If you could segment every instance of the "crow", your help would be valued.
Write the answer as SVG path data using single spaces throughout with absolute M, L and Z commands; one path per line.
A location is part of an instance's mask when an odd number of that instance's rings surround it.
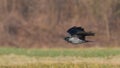
M 72 27 L 67 30 L 67 34 L 68 32 L 69 36 L 65 37 L 65 40 L 71 43 L 80 43 L 89 42 L 86 40 L 86 36 L 94 36 L 96 34 L 92 32 L 87 32 L 83 29 L 85 28 L 79 27 L 74 26 Z

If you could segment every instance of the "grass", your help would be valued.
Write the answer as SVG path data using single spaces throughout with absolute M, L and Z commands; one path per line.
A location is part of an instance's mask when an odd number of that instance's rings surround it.
M 120 68 L 120 49 L 118 48 L 87 48 L 71 49 L 56 49 L 58 48 L 54 49 L 32 49 L 16 48 L 0 48 L 0 68 Z
M 109 65 L 101 64 L 103 65 L 99 64 L 90 64 L 86 63 L 85 65 L 85 63 L 79 64 L 74 64 L 70 63 L 66 64 L 61 63 L 57 64 L 56 63 L 54 64 L 29 64 L 21 66 L 10 66 L 12 67 L 8 66 L 1 66 L 1 68 L 116 68 L 120 68 L 119 64 L 118 66 L 111 65 Z M 41 66 L 42 67 L 40 67 L 40 66 Z
M 29 56 L 33 57 L 31 56 L 40 57 L 51 57 L 66 56 L 70 56 L 71 57 L 73 56 L 80 57 L 78 56 L 83 57 L 106 57 L 120 55 L 120 49 L 118 48 L 87 48 L 73 49 L 29 49 L 15 48 L 0 48 L 0 55 L 9 54 L 24 55 Z

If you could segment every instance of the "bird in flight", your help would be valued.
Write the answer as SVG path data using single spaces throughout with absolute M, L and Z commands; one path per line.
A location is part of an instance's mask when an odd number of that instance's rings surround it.
M 92 32 L 87 32 L 83 29 L 85 28 L 79 27 L 74 26 L 72 27 L 67 30 L 68 36 L 64 38 L 66 41 L 71 43 L 76 44 L 88 42 L 90 41 L 86 40 L 86 36 L 94 36 L 96 34 Z

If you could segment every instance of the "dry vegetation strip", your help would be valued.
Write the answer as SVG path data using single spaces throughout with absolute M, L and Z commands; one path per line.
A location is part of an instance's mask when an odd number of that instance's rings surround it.
M 93 63 L 108 64 L 119 65 L 120 63 L 120 56 L 116 56 L 108 58 L 101 58 L 95 57 L 91 58 L 77 57 L 69 57 L 71 56 L 65 57 L 33 57 L 18 55 L 10 54 L 12 55 L 1 55 L 0 58 L 0 65 L 7 65 L 5 64 L 10 65 L 19 65 L 31 63 L 46 63 L 44 64 L 51 63 L 83 63 L 84 62 L 89 63 Z
M 52 66 L 54 67 L 58 66 L 56 67 L 59 67 L 63 65 L 64 68 L 69 68 L 70 65 L 72 67 L 70 68 L 75 67 L 80 68 L 78 67 L 83 66 L 85 68 L 87 66 L 92 67 L 90 68 L 95 67 L 100 68 L 100 66 L 110 66 L 110 68 L 114 68 L 111 66 L 114 66 L 119 67 L 120 63 L 120 56 L 116 56 L 108 58 L 99 58 L 95 57 L 91 58 L 75 57 L 32 57 L 21 55 L 22 56 L 18 55 L 10 54 L 12 55 L 1 55 L 0 58 L 0 66 L 4 68 L 7 67 L 16 68 L 17 66 L 21 68 L 25 68 L 23 67 L 28 68 L 26 67 L 34 68 L 35 66 L 39 68 L 39 67 L 44 66 L 42 67 L 47 66 L 46 68 L 52 68 Z

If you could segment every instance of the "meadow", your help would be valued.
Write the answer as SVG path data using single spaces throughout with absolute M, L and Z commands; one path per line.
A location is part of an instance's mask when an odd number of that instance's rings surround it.
M 71 47 L 71 49 L 59 48 L 49 48 L 51 49 L 46 48 L 42 49 L 38 49 L 32 48 L 33 49 L 17 48 L 0 48 L 0 68 L 120 68 L 120 48 L 76 48 L 72 49 Z

